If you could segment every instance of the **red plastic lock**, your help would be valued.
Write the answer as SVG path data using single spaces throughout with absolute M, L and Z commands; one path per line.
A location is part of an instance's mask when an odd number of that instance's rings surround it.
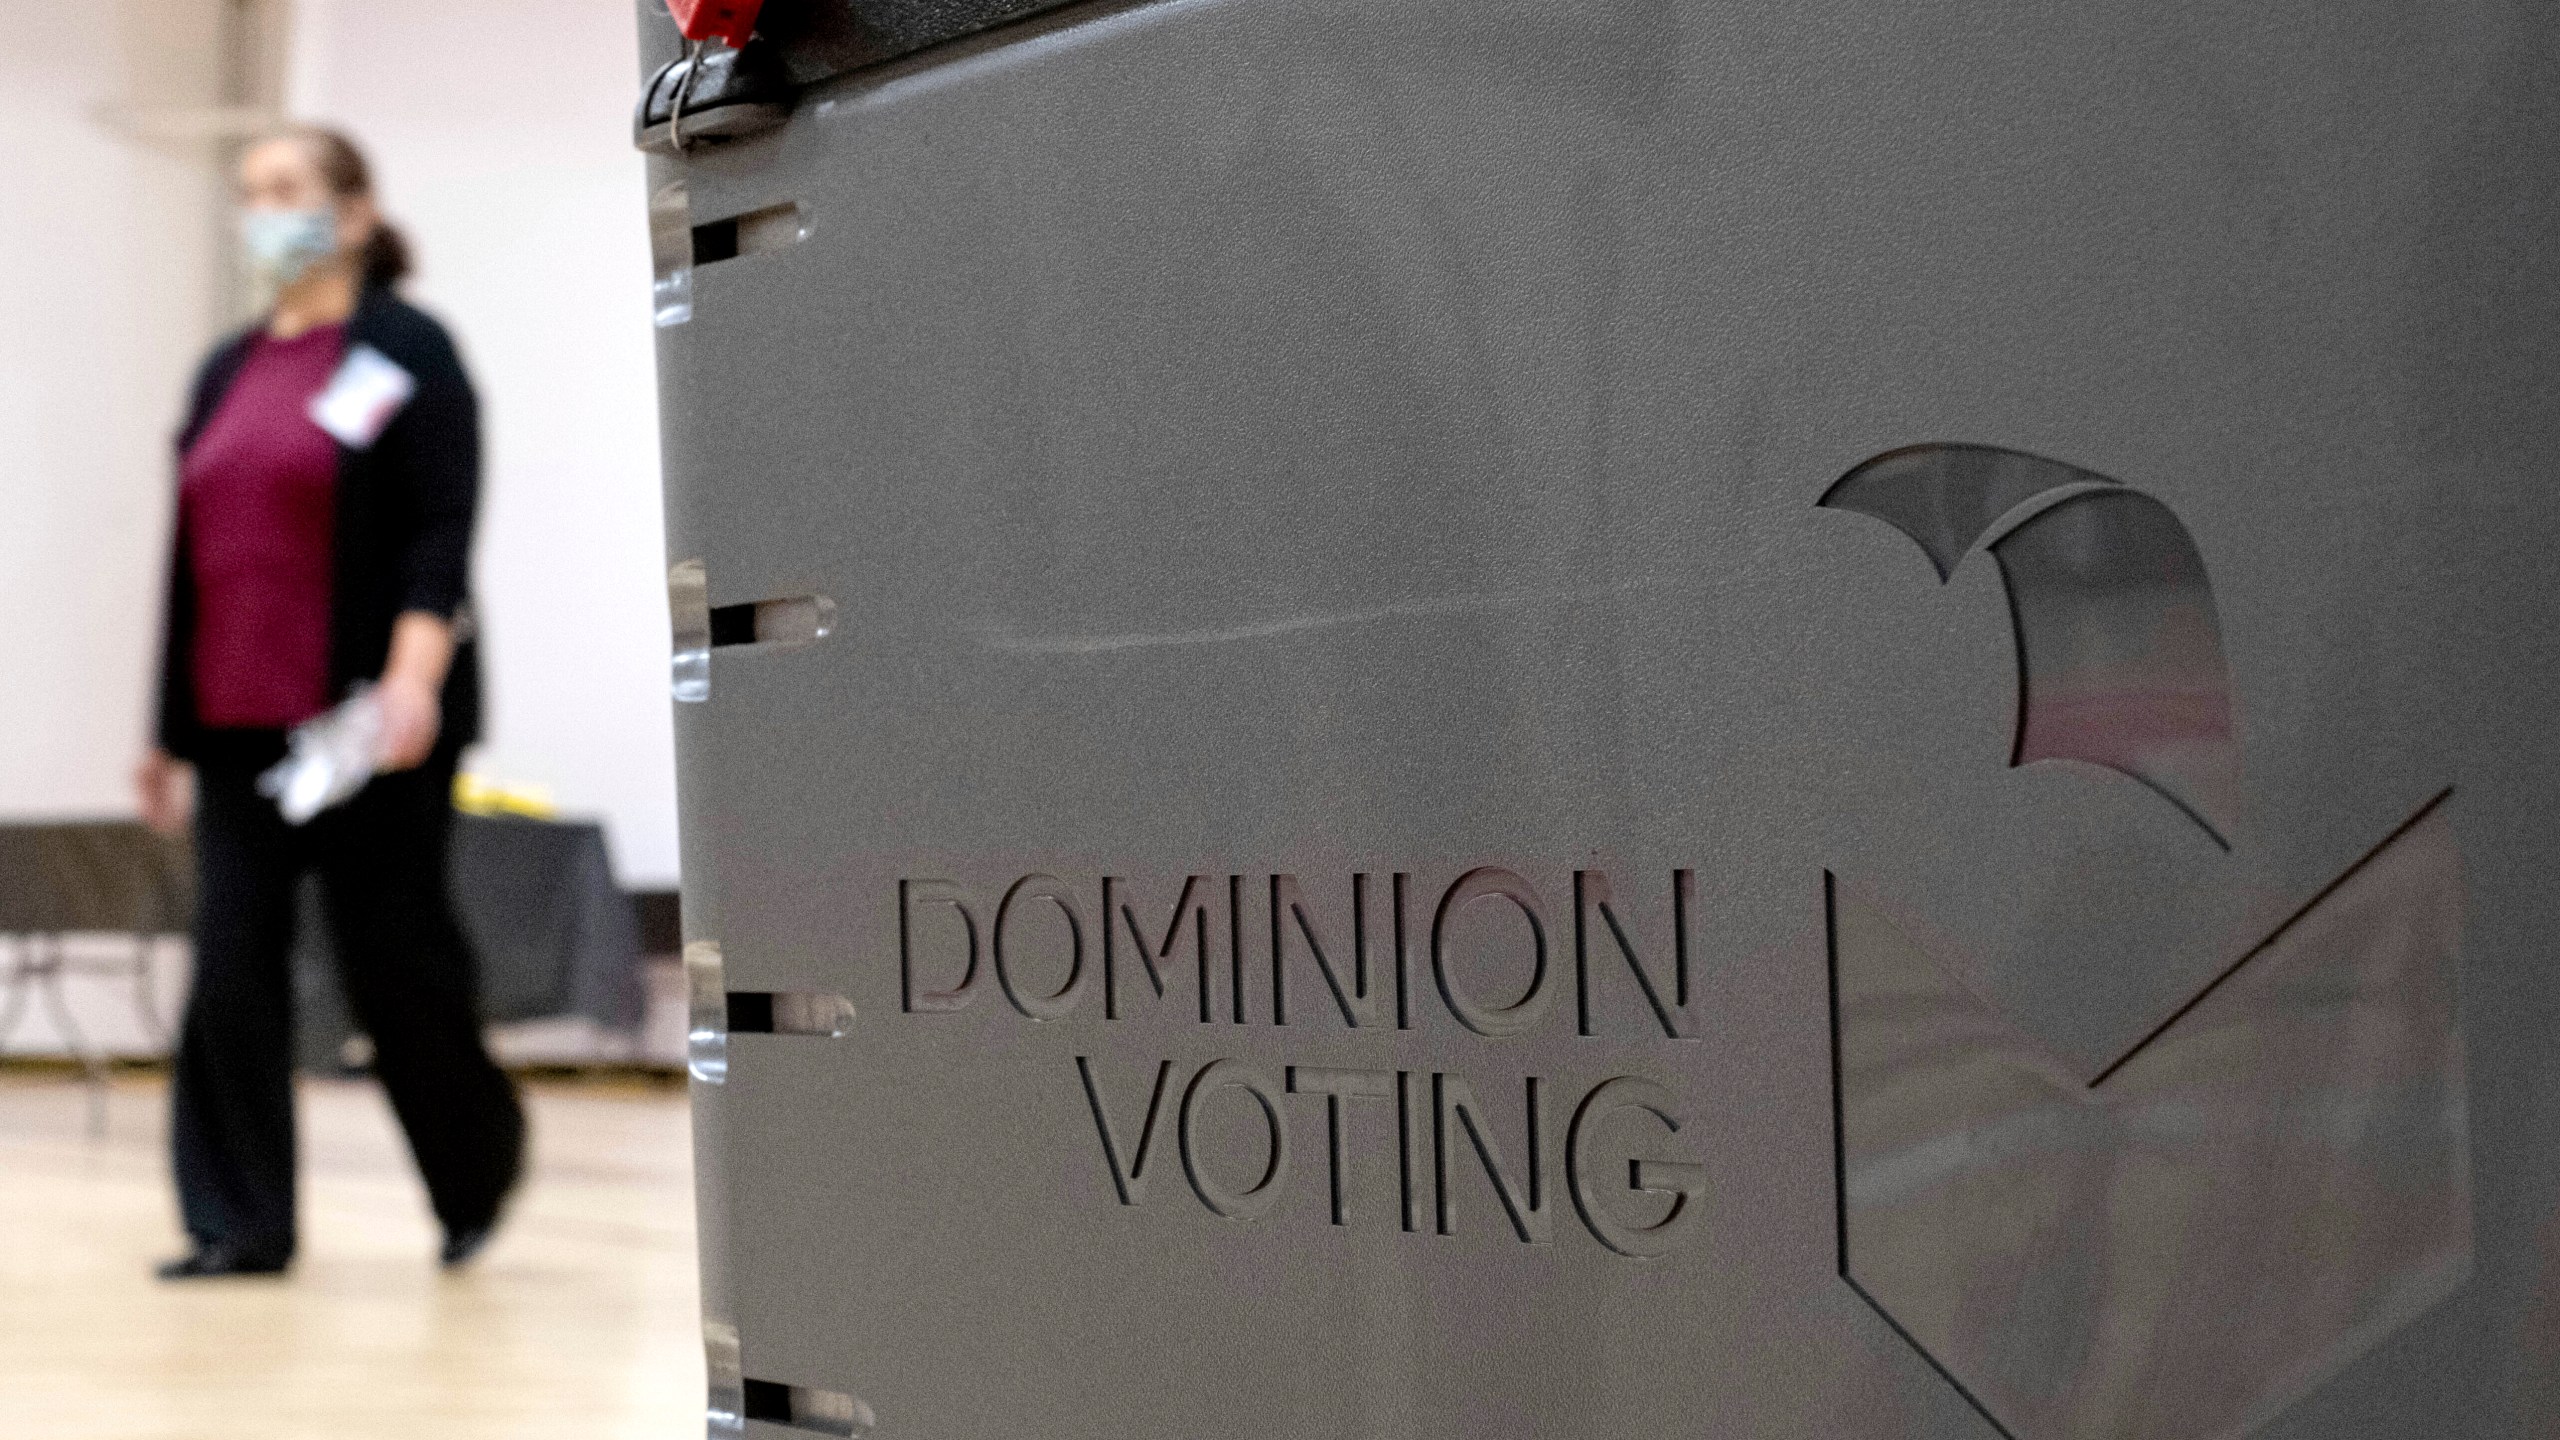
M 686 39 L 699 41 L 717 37 L 733 48 L 743 47 L 752 33 L 763 0 L 669 0 L 669 10 Z

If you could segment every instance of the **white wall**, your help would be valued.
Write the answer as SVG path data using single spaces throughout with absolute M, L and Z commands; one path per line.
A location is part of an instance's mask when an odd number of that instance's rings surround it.
M 566 812 L 605 818 L 623 883 L 638 888 L 673 884 L 676 863 L 643 172 L 626 134 L 638 62 L 629 0 L 452 0 L 431 7 L 364 0 L 300 0 L 295 9 L 288 107 L 350 127 L 374 152 L 388 210 L 407 227 L 423 263 L 411 293 L 455 328 L 485 398 L 490 463 L 476 572 L 488 634 L 493 724 L 476 769 L 551 787 Z M 145 739 L 170 489 L 168 443 L 191 365 L 216 331 L 230 280 L 216 268 L 226 192 L 211 141 L 138 138 L 118 115 L 209 106 L 220 94 L 219 0 L 135 0 L 79 6 L 0 0 L 0 196 L 0 643 L 0 818 L 131 813 L 125 776 Z
M 0 160 L 0 481 L 0 817 L 130 814 L 127 775 L 145 740 L 170 489 L 169 443 L 193 360 L 211 335 L 221 291 L 213 265 L 218 207 L 209 144 L 129 139 L 100 116 L 110 106 L 208 104 L 218 87 L 213 3 L 136 3 L 72 6 L 0 0 Z
M 677 870 L 663 554 L 643 167 L 627 131 L 639 82 L 634 12 L 629 0 L 446 0 L 430 5 L 364 0 L 298 0 L 286 89 L 291 113 L 344 126 L 371 151 L 386 212 L 409 233 L 420 262 L 408 293 L 454 329 L 483 398 L 488 460 L 476 574 L 491 689 L 491 729 L 473 767 L 490 776 L 549 785 L 566 813 L 602 816 L 626 887 L 671 886 Z

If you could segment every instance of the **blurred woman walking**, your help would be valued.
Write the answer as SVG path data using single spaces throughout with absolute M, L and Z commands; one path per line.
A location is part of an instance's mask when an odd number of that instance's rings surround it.
M 275 296 L 261 322 L 218 345 L 198 372 L 179 442 L 178 518 L 167 593 L 157 743 L 136 772 L 141 812 L 158 829 L 186 824 L 190 768 L 199 883 L 192 987 L 176 1059 L 172 1122 L 175 1174 L 190 1251 L 159 1269 L 169 1279 L 282 1272 L 296 1246 L 290 959 L 300 875 L 317 872 L 345 988 L 444 1230 L 443 1263 L 458 1266 L 483 1246 L 520 1171 L 525 1126 L 514 1087 L 486 1052 L 478 1023 L 475 963 L 446 891 L 451 784 L 460 752 L 478 733 L 478 687 L 465 592 L 479 470 L 476 398 L 448 335 L 392 289 L 408 268 L 406 246 L 377 212 L 367 161 L 342 134 L 296 127 L 251 146 L 240 161 L 241 243 Z M 288 824 L 257 779 L 287 754 L 287 734 L 368 684 L 380 720 L 375 777 L 351 798 L 300 826 Z

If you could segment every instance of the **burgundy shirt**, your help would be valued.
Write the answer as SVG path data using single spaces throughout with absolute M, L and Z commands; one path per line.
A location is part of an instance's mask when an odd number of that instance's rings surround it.
M 337 444 L 306 412 L 341 360 L 345 327 L 327 324 L 285 341 L 259 335 L 227 392 L 182 459 L 179 497 L 194 582 L 195 618 L 190 664 L 200 723 L 217 728 L 287 728 L 328 709 Z

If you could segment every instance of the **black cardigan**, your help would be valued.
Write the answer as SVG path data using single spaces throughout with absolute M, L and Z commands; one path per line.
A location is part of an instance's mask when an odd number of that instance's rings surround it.
M 452 619 L 464 608 L 480 466 L 477 401 L 454 346 L 442 326 L 383 287 L 366 289 L 347 325 L 346 346 L 369 345 L 411 373 L 415 393 L 366 450 L 338 449 L 330 626 L 330 694 L 342 697 L 355 682 L 377 678 L 387 660 L 394 621 L 404 611 L 419 610 Z M 178 509 L 165 603 L 157 733 L 160 748 L 180 757 L 193 755 L 200 737 L 191 666 L 195 589 L 182 504 Z M 182 458 L 228 392 L 257 332 L 253 326 L 220 342 L 199 368 L 176 449 Z M 467 745 L 479 734 L 480 694 L 476 649 L 462 633 L 443 691 L 441 747 Z

